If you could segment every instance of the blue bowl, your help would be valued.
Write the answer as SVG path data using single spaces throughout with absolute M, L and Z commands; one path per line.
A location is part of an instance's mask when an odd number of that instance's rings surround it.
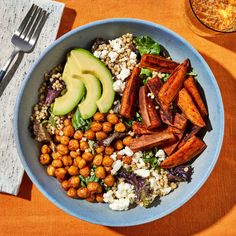
M 205 61 L 199 53 L 187 42 L 175 33 L 164 27 L 150 22 L 134 19 L 109 19 L 91 23 L 73 30 L 63 36 L 50 45 L 41 55 L 31 68 L 23 83 L 16 103 L 14 124 L 16 144 L 21 161 L 27 173 L 32 181 L 47 198 L 61 209 L 70 214 L 83 220 L 98 224 L 110 226 L 128 226 L 141 224 L 155 220 L 167 215 L 177 209 L 190 199 L 200 188 L 208 178 L 217 160 L 222 144 L 224 129 L 224 112 L 221 95 L 215 79 L 210 69 Z M 44 73 L 63 61 L 67 52 L 71 49 L 77 47 L 89 48 L 92 39 L 96 37 L 103 37 L 107 39 L 115 38 L 127 32 L 131 32 L 135 35 L 148 35 L 167 48 L 173 59 L 180 62 L 187 58 L 189 58 L 198 75 L 198 79 L 205 92 L 209 113 L 209 118 L 213 129 L 205 134 L 204 140 L 207 145 L 207 149 L 193 162 L 194 172 L 191 183 L 181 183 L 179 187 L 175 191 L 161 199 L 161 203 L 157 206 L 146 209 L 140 207 L 136 207 L 124 212 L 119 212 L 110 210 L 107 204 L 96 204 L 81 200 L 75 200 L 67 197 L 57 180 L 48 176 L 44 168 L 38 161 L 39 151 L 39 146 L 31 137 L 28 126 L 33 104 L 37 102 L 37 92 L 43 78 Z

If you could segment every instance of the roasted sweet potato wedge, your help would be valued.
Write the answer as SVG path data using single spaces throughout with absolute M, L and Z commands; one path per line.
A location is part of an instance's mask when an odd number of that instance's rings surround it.
M 184 86 L 193 99 L 193 100 L 197 106 L 199 110 L 199 111 L 203 118 L 208 115 L 208 113 L 204 103 L 202 99 L 195 80 L 193 77 L 194 76 L 189 76 L 184 82 Z
M 174 61 L 157 55 L 149 54 L 144 54 L 141 59 L 140 63 L 140 67 L 146 68 L 159 72 L 170 73 L 180 64 Z
M 121 105 L 119 113 L 124 117 L 130 119 L 132 119 L 135 114 L 137 106 L 138 101 L 138 97 L 139 87 L 141 82 L 139 76 L 141 68 L 135 67 L 132 72 L 126 83 L 126 86 L 123 95 L 121 103 Z
M 186 73 L 189 65 L 189 61 L 187 58 L 183 63 L 178 66 L 172 73 L 169 78 L 163 85 L 160 90 L 158 94 L 159 100 L 163 103 L 169 105 L 175 98 L 179 91 L 182 87 L 185 79 L 186 77 Z
M 173 128 L 169 130 L 172 131 L 176 137 L 176 140 L 168 144 L 161 147 L 165 152 L 168 156 L 172 154 L 175 150 L 180 142 L 183 136 L 184 132 L 185 131 L 180 131 L 179 129 L 172 127 L 170 128 Z
M 151 130 L 156 128 L 160 126 L 161 124 L 161 122 L 157 109 L 155 109 L 155 101 L 148 97 L 148 90 L 147 86 L 142 86 L 139 91 L 139 105 L 140 111 L 143 121 L 147 128 Z
M 203 127 L 206 125 L 199 111 L 195 105 L 191 97 L 185 88 L 183 88 L 179 93 L 178 95 L 177 102 L 178 107 L 180 108 L 186 117 L 188 119 L 195 125 L 200 126 L 198 127 Z
M 201 152 L 206 148 L 206 145 L 202 140 L 195 136 L 193 136 L 179 149 L 174 153 L 162 162 L 160 166 L 163 168 L 172 168 L 185 163 L 189 161 Z
M 189 139 L 198 133 L 201 129 L 201 127 L 197 126 L 192 124 L 192 127 L 190 132 L 186 134 L 185 135 L 181 141 L 178 145 L 178 148 L 182 147 L 187 141 Z
M 151 134 L 157 131 L 153 130 L 148 130 L 146 125 L 144 123 L 138 122 L 133 122 L 132 127 L 133 132 L 137 135 L 140 135 Z
M 159 99 L 158 94 L 160 90 L 163 85 L 163 84 L 159 77 L 155 77 L 147 81 L 147 84 L 146 84 L 150 92 L 154 94 L 155 100 L 159 106 L 160 108 L 160 115 L 162 122 L 169 125 L 172 124 L 173 120 L 173 116 L 170 108 L 170 104 L 167 105 L 162 103 Z
M 171 132 L 164 130 L 165 131 L 156 132 L 152 134 L 146 135 L 144 135 L 138 138 L 131 140 L 129 147 L 130 147 L 133 152 L 142 151 L 155 147 L 158 147 L 169 142 L 171 142 L 175 140 L 176 139 L 175 135 Z
M 174 117 L 174 121 L 172 126 L 180 130 L 185 130 L 186 126 L 187 126 L 187 122 L 188 120 L 182 115 L 178 113 L 176 113 Z

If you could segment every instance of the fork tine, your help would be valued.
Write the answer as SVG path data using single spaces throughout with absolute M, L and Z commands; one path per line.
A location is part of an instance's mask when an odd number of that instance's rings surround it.
M 24 39 L 30 30 L 37 17 L 37 15 L 38 15 L 41 8 L 39 8 L 38 5 L 28 21 L 26 26 L 22 32 L 20 36 L 20 38 Z
M 16 30 L 15 35 L 19 36 L 25 28 L 30 18 L 34 12 L 37 7 L 35 4 L 33 4 L 30 9 L 27 13 L 25 17 L 21 23 L 18 29 Z
M 40 7 L 39 10 L 37 17 L 34 22 L 31 26 L 31 27 L 27 33 L 27 34 L 24 40 L 27 41 L 30 39 L 33 33 L 37 27 L 38 24 L 43 16 L 43 11 Z
M 31 38 L 29 42 L 30 44 L 35 45 L 39 36 L 44 25 L 49 15 L 49 13 L 48 12 L 44 10 L 43 12 L 43 16 L 40 21 Z

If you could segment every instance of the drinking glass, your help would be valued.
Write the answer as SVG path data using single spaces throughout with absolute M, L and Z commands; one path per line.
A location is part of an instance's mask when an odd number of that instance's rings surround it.
M 221 34 L 232 33 L 236 33 L 236 0 L 185 0 L 185 12 L 186 14 L 185 19 L 187 23 L 193 31 L 197 34 L 201 36 L 213 36 Z

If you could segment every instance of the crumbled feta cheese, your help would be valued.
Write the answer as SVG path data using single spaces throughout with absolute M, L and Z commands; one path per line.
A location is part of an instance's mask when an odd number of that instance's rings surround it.
M 156 104 L 155 109 L 158 110 L 159 108 L 158 104 L 157 106 Z
M 100 58 L 101 54 L 101 52 L 99 51 L 94 51 L 93 55 L 98 58 Z
M 110 156 L 115 162 L 117 155 L 117 153 L 115 152 L 111 155 Z
M 142 169 L 138 169 L 134 171 L 134 173 L 144 178 L 146 178 L 150 176 L 150 170 Z
M 137 55 L 132 51 L 131 50 L 130 57 L 130 63 L 136 63 Z
M 165 152 L 161 149 L 157 151 L 155 155 L 157 157 L 158 157 L 159 162 L 164 161 L 166 157 Z
M 121 160 L 117 160 L 113 162 L 112 167 L 111 174 L 114 175 L 116 174 L 119 169 L 120 169 L 122 165 L 122 161 Z
M 128 134 L 128 135 L 133 136 L 134 136 L 135 133 L 133 131 L 129 131 Z
M 120 74 L 117 75 L 117 78 L 123 81 L 130 75 L 130 69 L 123 67 L 121 70 Z
M 118 199 L 121 198 L 127 198 L 132 199 L 136 196 L 133 194 L 133 190 L 134 186 L 128 183 L 122 182 L 117 186 L 117 192 L 116 190 L 115 195 Z
M 87 138 L 86 137 L 82 137 L 81 141 L 82 140 L 83 141 L 87 141 Z
M 114 51 L 118 53 L 120 53 L 124 52 L 124 46 L 122 41 L 121 38 L 116 38 L 118 39 L 110 40 L 109 42 L 113 50 Z
M 168 188 L 161 188 L 160 190 L 163 195 L 168 195 L 166 194 L 170 193 L 171 189 L 172 191 L 171 187 L 166 187 Z
M 149 93 L 146 95 L 152 99 L 156 98 L 155 97 L 153 93 Z
M 124 149 L 120 150 L 118 154 L 122 155 L 131 156 L 133 155 L 133 152 L 127 145 Z
M 108 52 L 109 51 L 105 49 L 105 50 L 102 51 L 100 57 L 102 59 L 103 59 L 107 56 Z
M 121 80 L 117 80 L 113 83 L 113 87 L 114 91 L 118 93 L 122 93 L 123 92 L 125 87 L 125 82 L 124 84 Z
M 115 62 L 118 56 L 118 53 L 111 51 L 110 53 L 109 51 L 108 57 L 110 58 L 111 62 Z
M 103 194 L 103 198 L 104 202 L 110 203 L 113 202 L 114 198 L 113 197 L 113 192 L 114 191 L 110 190 L 109 191 Z
M 120 210 L 120 211 L 124 210 L 128 210 L 128 208 L 130 203 L 129 199 L 126 199 L 122 198 L 120 199 L 116 199 L 108 206 L 113 210 Z

